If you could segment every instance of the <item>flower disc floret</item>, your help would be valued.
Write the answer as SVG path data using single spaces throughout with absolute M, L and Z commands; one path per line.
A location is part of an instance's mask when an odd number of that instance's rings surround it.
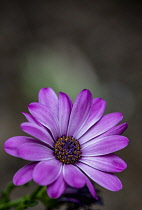
M 65 136 L 62 136 L 64 137 L 58 139 L 54 146 L 54 151 L 55 157 L 63 163 L 66 164 L 73 164 L 75 163 L 80 159 L 81 155 L 81 148 L 79 142 L 75 139 L 70 136 L 69 137 Z

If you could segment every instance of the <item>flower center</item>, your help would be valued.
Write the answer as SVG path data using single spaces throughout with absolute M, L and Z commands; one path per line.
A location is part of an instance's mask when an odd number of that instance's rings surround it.
M 73 164 L 78 161 L 79 157 L 80 159 L 81 152 L 81 148 L 79 142 L 75 139 L 73 139 L 70 135 L 69 137 L 65 136 L 62 136 L 64 137 L 58 139 L 54 146 L 54 153 L 55 157 L 63 163 L 66 164 Z

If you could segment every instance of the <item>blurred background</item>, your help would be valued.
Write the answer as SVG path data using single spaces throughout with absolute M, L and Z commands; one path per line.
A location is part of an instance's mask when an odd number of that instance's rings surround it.
M 130 140 L 129 146 L 124 150 L 117 152 L 128 164 L 128 168 L 117 176 L 122 180 L 123 188 L 120 192 L 111 192 L 98 186 L 101 192 L 104 202 L 103 210 L 141 210 L 142 181 L 142 127 L 142 48 L 142 4 L 140 1 L 104 0 L 79 0 L 25 1 L 8 0 L 0 2 L 0 131 L 1 135 L 0 148 L 0 156 L 1 160 L 0 169 L 0 182 L 1 190 L 10 181 L 17 170 L 26 163 L 3 152 L 3 144 L 7 138 L 18 135 L 25 135 L 18 126 L 25 120 L 21 113 L 23 111 L 27 112 L 27 106 L 30 102 L 37 101 L 37 95 L 40 88 L 47 87 L 51 87 L 57 92 L 62 91 L 67 93 L 74 100 L 79 91 L 86 88 L 92 91 L 94 97 L 101 97 L 107 100 L 107 108 L 106 113 L 118 111 L 124 113 L 124 121 L 128 121 L 129 129 L 124 133 Z M 13 196 L 19 196 L 19 192 L 25 194 L 27 190 L 21 187 L 19 191 L 17 190 Z M 44 209 L 41 205 L 31 209 Z

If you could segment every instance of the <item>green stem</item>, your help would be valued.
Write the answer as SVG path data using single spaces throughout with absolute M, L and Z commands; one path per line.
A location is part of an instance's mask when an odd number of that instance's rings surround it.
M 37 195 L 41 190 L 42 188 L 43 190 L 43 186 L 38 186 L 36 190 L 32 193 L 31 192 L 30 199 L 35 199 Z
M 16 187 L 11 181 L 7 186 L 7 188 L 1 192 L 1 198 L 0 203 L 8 202 L 9 200 L 10 194 L 12 190 Z
M 34 192 L 29 195 L 23 196 L 22 198 L 16 199 L 17 200 L 6 202 L 8 201 L 4 202 L 6 203 L 0 204 L 0 210 L 13 207 L 17 207 L 16 210 L 24 209 L 25 206 L 26 208 L 29 204 L 29 206 L 32 205 L 33 201 L 34 203 L 36 198 L 37 198 L 37 194 L 40 192 L 43 187 L 44 186 L 39 186 Z
M 22 202 L 22 204 L 24 200 L 25 202 L 26 198 L 25 197 L 27 196 L 23 197 L 19 199 L 13 200 L 15 201 L 11 201 L 7 203 L 5 203 L 0 205 L 0 210 L 7 208 L 16 206 Z

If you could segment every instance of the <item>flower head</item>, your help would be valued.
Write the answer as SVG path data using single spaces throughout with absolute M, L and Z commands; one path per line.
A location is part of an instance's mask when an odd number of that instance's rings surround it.
M 122 159 L 113 153 L 127 146 L 128 142 L 127 138 L 121 135 L 127 127 L 127 123 L 124 123 L 117 125 L 123 118 L 122 114 L 117 112 L 108 114 L 103 116 L 105 110 L 106 102 L 100 98 L 92 98 L 92 93 L 88 90 L 82 90 L 78 95 L 74 103 L 71 100 L 65 93 L 59 93 L 58 97 L 51 88 L 44 88 L 39 91 L 38 100 L 40 102 L 29 104 L 28 108 L 30 113 L 23 113 L 28 122 L 21 123 L 21 129 L 33 137 L 19 136 L 13 137 L 7 140 L 4 145 L 5 151 L 11 155 L 27 160 L 31 161 L 31 162 L 19 170 L 13 177 L 13 183 L 16 185 L 22 185 L 28 182 L 32 179 L 41 186 L 47 186 L 47 192 L 50 197 L 57 198 L 62 195 L 62 194 L 68 186 L 79 189 L 87 186 L 93 197 L 97 199 L 97 196 L 94 188 L 92 182 L 93 181 L 105 188 L 112 191 L 119 191 L 122 187 L 121 181 L 112 173 L 123 171 L 127 165 Z

